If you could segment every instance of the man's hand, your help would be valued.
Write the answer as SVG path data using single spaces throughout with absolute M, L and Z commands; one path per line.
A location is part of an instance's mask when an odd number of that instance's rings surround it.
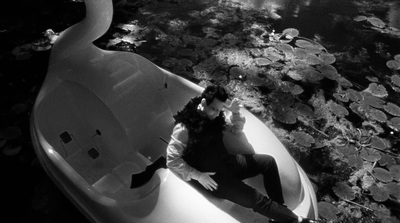
M 198 182 L 205 188 L 212 191 L 217 189 L 218 185 L 210 176 L 210 175 L 214 175 L 216 173 L 208 172 L 203 172 L 205 173 L 201 173 L 199 179 L 198 177 Z
M 230 102 L 230 105 L 228 106 L 226 106 L 224 107 L 233 113 L 235 113 L 239 112 L 239 111 L 242 106 L 240 103 L 239 99 L 235 98 Z

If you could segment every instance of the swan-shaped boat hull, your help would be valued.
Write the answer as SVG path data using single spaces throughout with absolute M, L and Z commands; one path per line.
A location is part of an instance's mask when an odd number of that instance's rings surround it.
M 50 177 L 90 221 L 120 223 L 163 222 L 183 223 L 192 222 L 252 222 L 267 221 L 264 217 L 228 201 L 214 198 L 199 192 L 167 169 L 159 169 L 147 183 L 137 188 L 130 189 L 131 175 L 142 171 L 160 156 L 165 156 L 166 148 L 174 124 L 173 115 L 193 97 L 201 93 L 202 88 L 187 80 L 161 68 L 139 55 L 133 53 L 108 51 L 97 48 L 92 42 L 105 33 L 111 23 L 112 13 L 112 0 L 85 0 L 87 12 L 84 20 L 61 33 L 53 48 L 47 75 L 35 103 L 31 119 L 31 133 L 36 153 L 42 165 Z M 279 166 L 285 201 L 289 208 L 299 215 L 312 218 L 318 218 L 315 194 L 308 177 L 272 132 L 259 120 L 247 110 L 241 109 L 247 121 L 242 136 L 225 134 L 224 140 L 231 153 L 265 153 L 274 156 Z M 253 177 L 246 182 L 263 192 L 262 179 Z

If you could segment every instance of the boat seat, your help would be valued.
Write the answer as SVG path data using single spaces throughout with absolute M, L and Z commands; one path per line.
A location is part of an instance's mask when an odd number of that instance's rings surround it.
M 98 192 L 105 194 L 113 198 L 118 200 L 123 199 L 136 199 L 144 197 L 148 194 L 159 184 L 159 180 L 153 178 L 148 182 L 144 185 L 140 187 L 132 189 L 130 187 L 132 174 L 141 172 L 142 171 L 135 163 L 131 162 L 126 162 L 117 166 L 109 173 L 105 175 L 92 185 Z

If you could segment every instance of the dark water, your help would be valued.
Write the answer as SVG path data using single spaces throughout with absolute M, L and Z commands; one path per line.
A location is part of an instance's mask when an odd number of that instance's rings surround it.
M 345 51 L 357 45 L 361 48 L 375 41 L 384 41 L 387 45 L 387 50 L 393 53 L 400 53 L 400 47 L 398 40 L 389 39 L 374 35 L 364 34 L 354 30 L 349 24 L 355 16 L 364 13 L 377 16 L 390 26 L 400 29 L 400 1 L 373 0 L 365 2 L 364 9 L 360 11 L 360 1 L 346 0 L 229 0 L 221 1 L 243 2 L 254 9 L 266 8 L 275 13 L 276 19 L 274 23 L 275 30 L 279 32 L 287 28 L 295 28 L 299 30 L 301 36 L 320 41 L 331 52 L 338 52 Z M 39 163 L 21 165 L 21 159 L 32 159 L 33 153 L 25 153 L 17 157 L 10 157 L 2 160 L 5 167 L 14 169 L 6 172 L 7 186 L 4 191 L 11 197 L 4 205 L 8 206 L 9 213 L 12 218 L 11 222 L 26 222 L 30 221 L 53 222 L 86 222 L 85 219 L 51 182 L 43 171 L 39 167 Z M 47 19 L 54 19 L 51 14 L 50 10 L 47 14 Z M 32 17 L 26 17 L 26 24 L 30 23 Z M 23 125 L 28 128 L 28 122 Z M 39 34 L 44 30 L 38 30 Z M 24 8 L 25 12 L 30 10 Z
M 384 0 L 376 1 L 332 0 L 226 0 L 229 2 L 240 2 L 244 3 L 249 7 L 255 9 L 269 9 L 276 13 L 278 19 L 274 26 L 276 31 L 279 32 L 286 28 L 295 28 L 299 30 L 301 36 L 313 39 L 329 40 L 331 44 L 338 49 L 342 49 L 345 45 L 352 44 L 348 40 L 353 38 L 354 33 L 350 30 L 345 29 L 346 23 L 358 15 L 365 13 L 376 16 L 385 22 L 389 26 L 400 29 L 400 1 L 396 0 L 382 1 Z

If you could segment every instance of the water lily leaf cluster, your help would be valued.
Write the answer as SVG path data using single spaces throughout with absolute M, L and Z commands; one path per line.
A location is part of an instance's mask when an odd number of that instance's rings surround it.
M 350 78 L 341 67 L 340 54 L 332 54 L 317 40 L 302 37 L 296 28 L 288 28 L 278 33 L 271 28 L 268 21 L 270 15 L 265 11 L 251 10 L 240 8 L 240 3 L 231 7 L 208 3 L 200 3 L 195 10 L 187 1 L 180 2 L 179 7 L 187 7 L 186 13 L 174 14 L 177 6 L 158 1 L 156 6 L 149 6 L 141 9 L 141 15 L 137 17 L 140 22 L 127 22 L 115 27 L 118 34 L 110 38 L 118 41 L 113 45 L 120 49 L 138 52 L 161 66 L 204 86 L 212 82 L 223 84 L 232 93 L 240 97 L 245 107 L 266 121 L 267 125 L 275 132 L 281 132 L 281 137 L 289 146 L 289 150 L 295 148 L 309 152 L 303 158 L 315 153 L 324 158 L 312 160 L 321 165 L 321 170 L 314 181 L 319 186 L 328 186 L 331 193 L 319 194 L 320 201 L 318 205 L 321 218 L 332 221 L 342 220 L 348 216 L 360 219 L 367 209 L 377 219 L 389 219 L 392 215 L 383 202 L 390 200 L 399 201 L 398 194 L 395 189 L 398 185 L 398 150 L 383 135 L 390 129 L 395 137 L 400 129 L 400 109 L 399 102 L 391 97 L 393 90 L 400 87 L 400 78 L 396 65 L 400 56 L 393 56 L 384 71 L 393 73 L 374 77 L 373 71 L 365 75 L 370 83 L 360 85 Z M 371 16 L 355 18 L 357 24 L 367 28 L 395 36 L 394 31 L 381 20 Z M 359 122 L 353 122 L 357 115 Z M 366 209 L 356 204 L 364 205 Z M 123 47 L 129 45 L 128 49 Z
M 365 27 L 368 27 L 372 29 L 373 30 L 375 30 L 380 33 L 385 34 L 396 37 L 400 37 L 400 30 L 393 27 L 389 26 L 383 21 L 379 18 L 375 16 L 369 16 L 359 15 L 354 18 L 354 21 L 362 23 Z

